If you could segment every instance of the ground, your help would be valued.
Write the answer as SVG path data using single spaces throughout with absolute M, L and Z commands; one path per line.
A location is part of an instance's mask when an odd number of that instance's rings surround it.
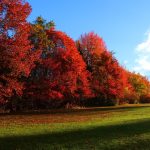
M 87 108 L 80 109 L 74 110 L 55 110 L 28 113 L 8 114 L 0 113 L 0 150 L 71 150 L 79 150 L 77 149 L 88 150 L 94 149 L 101 150 L 128 150 L 150 150 L 150 107 L 149 103 L 144 105 L 132 105 L 113 107 Z

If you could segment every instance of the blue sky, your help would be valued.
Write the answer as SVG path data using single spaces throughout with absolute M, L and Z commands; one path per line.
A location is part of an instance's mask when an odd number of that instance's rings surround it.
M 32 12 L 28 19 L 29 21 L 33 21 L 36 17 L 41 15 L 43 17 L 48 21 L 53 20 L 56 24 L 56 29 L 66 32 L 69 36 L 76 40 L 80 37 L 80 35 L 88 32 L 93 31 L 103 38 L 106 44 L 108 49 L 115 52 L 115 55 L 121 64 L 126 66 L 126 68 L 132 71 L 136 71 L 148 76 L 150 76 L 150 7 L 150 0 L 45 0 L 41 1 L 33 0 L 27 0 L 30 4 L 32 8 Z

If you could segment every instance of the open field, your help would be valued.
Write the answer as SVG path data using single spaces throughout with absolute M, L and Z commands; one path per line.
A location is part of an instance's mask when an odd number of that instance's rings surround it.
M 89 150 L 94 149 L 103 150 L 104 149 L 112 150 L 110 149 L 118 150 L 116 149 L 125 150 L 144 150 L 150 150 L 150 105 L 144 104 L 146 105 L 135 105 L 112 107 L 93 108 L 74 110 L 55 110 L 47 112 L 33 113 L 11 114 L 13 115 L 5 114 L 0 114 L 0 150 L 57 150 L 61 149 L 65 150 L 70 149 L 85 149 Z

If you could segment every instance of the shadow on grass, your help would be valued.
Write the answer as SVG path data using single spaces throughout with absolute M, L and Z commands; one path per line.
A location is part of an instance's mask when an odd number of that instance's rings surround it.
M 56 114 L 68 114 L 66 115 L 72 114 L 70 115 L 74 114 L 87 113 L 94 112 L 111 111 L 109 112 L 113 111 L 111 112 L 115 111 L 113 112 L 122 111 L 133 111 L 138 109 L 147 108 L 149 107 L 150 109 L 150 105 L 147 105 L 143 106 L 145 105 L 139 106 L 132 105 L 128 106 L 116 106 L 100 107 L 92 107 L 80 109 L 60 109 L 44 110 L 39 110 L 35 111 L 37 110 L 22 112 L 6 113 L 0 113 L 0 116 L 7 116 L 11 115 L 9 116 L 20 115 L 41 115 Z
M 116 149 L 127 150 L 125 149 L 133 150 L 150 149 L 150 120 L 144 119 L 142 120 L 129 122 L 127 123 L 115 125 L 99 126 L 89 128 L 74 130 L 66 131 L 57 133 L 55 132 L 45 133 L 37 135 L 11 136 L 13 137 L 0 137 L 0 149 L 3 150 L 47 150 L 56 149 L 54 150 L 63 149 L 100 149 L 104 150 L 106 149 L 110 150 L 113 149 L 118 150 Z M 144 134 L 148 135 L 148 137 L 144 137 L 146 136 Z

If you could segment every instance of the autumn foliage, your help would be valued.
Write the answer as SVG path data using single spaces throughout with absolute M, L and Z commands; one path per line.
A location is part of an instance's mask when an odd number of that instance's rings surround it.
M 31 9 L 28 3 L 21 0 L 4 0 L 0 2 L 0 104 L 6 104 L 8 109 L 17 109 L 18 105 L 20 109 L 29 108 L 37 109 L 42 108 L 67 107 L 82 106 L 93 106 L 112 105 L 126 103 L 137 103 L 141 102 L 143 103 L 150 102 L 150 83 L 147 78 L 137 73 L 131 72 L 127 70 L 119 64 L 113 53 L 108 50 L 102 38 L 93 32 L 81 35 L 81 37 L 76 41 L 70 38 L 66 33 L 56 30 L 54 22 L 47 22 L 42 17 L 38 17 L 35 22 L 29 24 L 26 20 L 31 11 Z
M 4 1 L 0 1 L 0 102 L 5 103 L 3 102 L 8 102 L 9 99 L 16 94 L 21 96 L 22 95 L 23 83 L 25 77 L 29 76 L 31 70 L 34 66 L 34 61 L 38 58 L 37 55 L 39 54 L 32 52 L 32 47 L 29 40 L 28 41 L 28 37 L 30 30 L 30 26 L 26 19 L 30 13 L 31 9 L 28 3 L 25 3 L 21 0 L 2 0 Z
M 116 103 L 118 99 L 122 97 L 123 95 L 123 80 L 124 82 L 123 75 L 123 71 L 117 60 L 114 57 L 112 53 L 108 51 L 102 38 L 101 38 L 97 35 L 92 32 L 81 36 L 79 40 L 77 42 L 77 46 L 83 57 L 87 65 L 88 70 L 92 73 L 91 80 L 91 89 L 94 95 L 94 99 L 96 99 L 95 103 L 100 105 L 104 104 L 106 105 L 114 103 Z
M 88 78 L 90 74 L 89 73 L 86 69 L 86 65 L 82 58 L 82 57 L 79 53 L 73 40 L 64 33 L 60 31 L 56 31 L 51 29 L 46 31 L 48 38 L 51 42 L 52 43 L 47 50 L 48 51 L 44 51 L 44 57 L 42 54 L 40 64 L 35 67 L 33 71 L 33 73 L 30 80 L 27 85 L 28 87 L 25 94 L 27 98 L 30 97 L 30 99 L 41 101 L 48 101 L 56 105 L 56 103 L 60 103 L 64 105 L 72 103 L 81 103 L 81 99 L 88 97 L 90 94 L 89 83 Z

